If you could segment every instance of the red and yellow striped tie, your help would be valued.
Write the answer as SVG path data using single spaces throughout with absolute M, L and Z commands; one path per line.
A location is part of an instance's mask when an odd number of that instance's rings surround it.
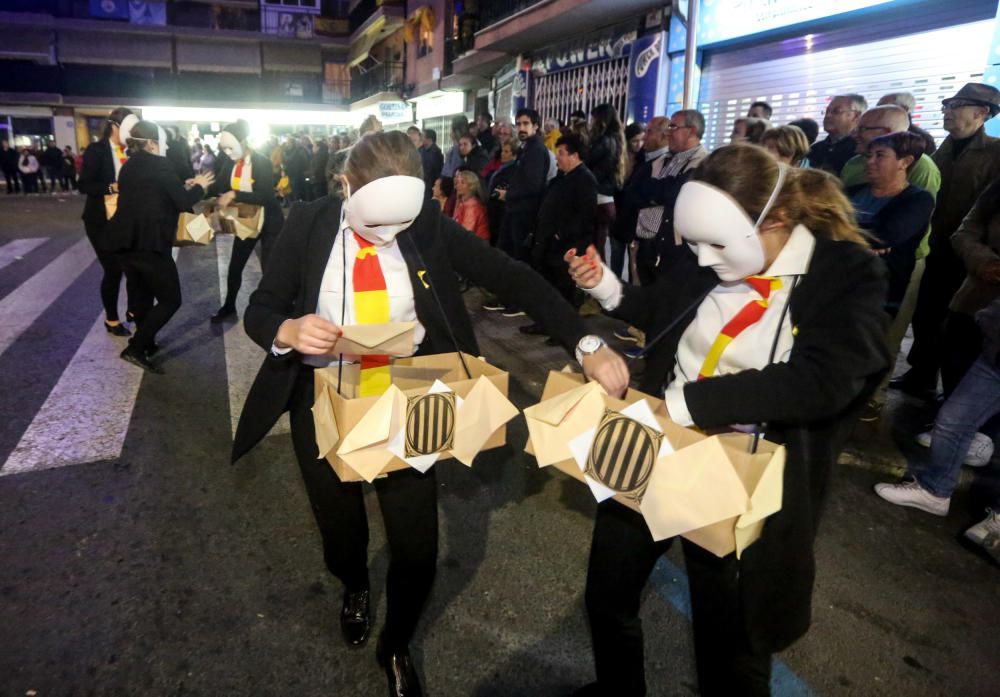
M 356 323 L 361 324 L 381 324 L 390 322 L 390 309 L 389 296 L 375 246 L 355 233 L 354 237 L 359 247 L 353 266 L 353 292 Z M 359 389 L 359 397 L 382 395 L 391 385 L 389 355 L 367 355 L 361 357 L 361 373 Z
M 113 147 L 120 164 L 122 165 L 128 160 L 127 156 L 122 148 L 116 143 L 112 142 Z
M 242 158 L 234 167 L 231 182 L 231 189 L 234 191 L 240 191 L 240 185 L 245 162 Z
M 707 353 L 697 379 L 702 380 L 713 376 L 723 353 L 732 341 L 743 331 L 760 320 L 768 306 L 770 294 L 782 287 L 780 278 L 759 276 L 753 276 L 745 279 L 746 283 L 761 296 L 761 300 L 753 300 L 746 305 L 725 325 Z

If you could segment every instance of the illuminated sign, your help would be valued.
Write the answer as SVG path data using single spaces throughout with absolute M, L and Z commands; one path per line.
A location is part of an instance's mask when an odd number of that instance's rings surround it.
M 702 46 L 847 13 L 866 8 L 893 3 L 900 0 L 838 0 L 834 2 L 827 0 L 702 0 L 699 11 L 697 43 Z

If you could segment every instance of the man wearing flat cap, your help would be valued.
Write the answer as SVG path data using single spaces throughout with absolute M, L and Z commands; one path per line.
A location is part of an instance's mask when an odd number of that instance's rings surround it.
M 914 343 L 908 357 L 911 368 L 905 375 L 891 382 L 889 386 L 901 389 L 914 396 L 929 398 L 936 392 L 937 376 L 941 372 L 945 395 L 950 394 L 967 367 L 961 357 L 967 347 L 979 344 L 979 332 L 970 316 L 949 312 L 949 302 L 966 277 L 966 268 L 953 250 L 950 239 L 985 187 L 1000 174 L 1000 139 L 985 135 L 985 122 L 1000 113 L 1000 91 L 984 83 L 967 83 L 952 97 L 942 100 L 943 126 L 949 135 L 932 157 L 941 174 L 941 186 L 931 221 L 930 252 L 921 284 L 913 320 Z

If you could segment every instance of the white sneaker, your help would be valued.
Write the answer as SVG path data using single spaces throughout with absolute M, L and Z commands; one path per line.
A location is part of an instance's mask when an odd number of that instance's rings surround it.
M 991 461 L 994 451 L 994 444 L 992 439 L 986 434 L 977 432 L 973 437 L 966 455 L 962 463 L 972 467 L 982 467 L 987 465 Z M 922 447 L 930 448 L 932 441 L 932 431 L 926 431 L 919 434 L 915 437 L 915 442 Z
M 906 481 L 895 484 L 889 483 L 879 483 L 874 486 L 875 493 L 885 500 L 896 505 L 913 507 L 934 515 L 947 516 L 950 504 L 950 497 L 941 497 L 935 496 L 923 488 L 915 481 Z
M 1000 562 L 1000 513 L 987 508 L 987 515 L 984 520 L 970 527 L 964 532 L 964 536 L 972 542 L 982 547 L 996 560 Z

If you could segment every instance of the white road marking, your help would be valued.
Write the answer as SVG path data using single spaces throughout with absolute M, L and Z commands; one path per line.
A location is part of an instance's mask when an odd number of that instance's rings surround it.
M 0 270 L 1 270 L 15 261 L 31 252 L 49 239 L 45 237 L 39 238 L 26 238 L 14 239 L 5 244 L 0 247 Z

